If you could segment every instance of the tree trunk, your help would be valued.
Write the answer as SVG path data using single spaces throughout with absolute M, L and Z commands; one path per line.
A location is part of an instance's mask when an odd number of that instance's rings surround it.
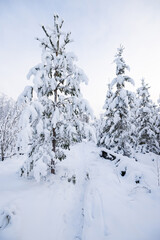
M 3 145 L 1 143 L 1 161 L 4 161 L 4 154 Z
M 52 146 L 52 150 L 55 154 L 56 150 L 56 130 L 57 129 L 53 128 L 53 133 L 52 131 L 53 135 Z M 55 162 L 52 158 L 51 161 L 51 174 L 55 174 Z M 54 93 L 54 102 L 57 103 L 57 90 L 55 90 Z
M 55 154 L 56 150 L 56 130 L 57 129 L 53 128 L 53 135 L 52 146 L 52 150 Z M 55 174 L 55 162 L 52 158 L 51 161 L 51 174 Z M 57 100 L 57 89 L 55 89 L 54 92 L 54 102 L 56 106 Z M 58 37 L 57 46 L 56 56 L 58 56 L 59 46 L 59 39 Z M 54 75 L 54 77 L 58 76 L 58 72 L 56 71 Z M 59 32 L 59 29 L 56 30 Z
M 52 150 L 55 154 L 56 148 L 56 132 L 54 127 L 53 129 L 53 135 L 52 146 Z M 55 174 L 55 162 L 52 158 L 51 161 L 51 174 Z

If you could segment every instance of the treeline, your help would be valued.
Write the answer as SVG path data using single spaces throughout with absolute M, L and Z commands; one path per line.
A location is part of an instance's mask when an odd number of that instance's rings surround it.
M 103 146 L 116 152 L 130 157 L 134 155 L 135 152 L 140 152 L 144 153 L 149 152 L 153 152 L 160 155 L 160 101 L 158 105 L 157 105 L 151 100 L 149 92 L 149 87 L 147 83 L 146 84 L 143 78 L 141 81 L 141 86 L 137 89 L 136 93 L 126 89 L 125 84 L 128 82 L 134 85 L 134 81 L 129 76 L 125 75 L 125 71 L 129 70 L 129 66 L 125 62 L 122 55 L 123 55 L 124 48 L 121 45 L 116 55 L 114 61 L 116 65 L 116 76 L 108 86 L 108 89 L 105 102 L 104 107 L 103 106 L 105 112 L 97 123 L 97 129 L 98 145 Z

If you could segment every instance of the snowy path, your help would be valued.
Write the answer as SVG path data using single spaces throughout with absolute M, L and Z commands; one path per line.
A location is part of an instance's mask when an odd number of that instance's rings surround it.
M 18 159 L 9 160 L 0 164 L 0 210 L 7 209 L 16 211 L 11 223 L 4 230 L 0 230 L 0 240 L 95 240 L 160 240 L 160 190 L 153 189 L 152 194 L 148 194 L 144 192 L 136 193 L 133 190 L 135 186 L 130 183 L 126 182 L 119 176 L 113 163 L 99 157 L 98 150 L 93 144 L 85 143 L 74 146 L 67 156 L 67 159 L 60 163 L 57 169 L 57 175 L 50 179 L 50 181 L 45 183 L 37 183 L 23 179 L 19 179 L 16 173 L 21 163 Z M 68 181 L 74 174 L 76 177 L 76 185 Z

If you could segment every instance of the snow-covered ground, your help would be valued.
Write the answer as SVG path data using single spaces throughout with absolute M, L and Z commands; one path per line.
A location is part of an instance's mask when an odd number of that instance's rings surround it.
M 32 180 L 27 180 L 19 177 L 17 173 L 23 161 L 23 157 L 9 159 L 0 163 L 0 240 L 105 240 L 160 240 L 160 187 L 158 187 L 158 179 L 157 164 L 159 160 L 155 155 L 151 154 L 144 155 L 140 154 L 136 156 L 137 161 L 119 155 L 115 161 L 109 161 L 99 156 L 100 149 L 92 143 L 83 142 L 72 147 L 70 152 L 67 153 L 67 158 L 57 165 L 57 174 L 49 179 L 45 182 L 37 183 Z M 7 226 L 8 218 L 10 223 Z M 118 158 L 122 160 L 117 162 Z M 124 176 L 121 176 L 122 171 Z

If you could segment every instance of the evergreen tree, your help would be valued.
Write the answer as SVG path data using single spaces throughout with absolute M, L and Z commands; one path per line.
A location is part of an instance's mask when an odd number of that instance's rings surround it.
M 104 114 L 100 114 L 100 116 L 101 117 L 97 118 L 95 116 L 93 126 L 94 126 L 96 137 L 96 142 L 98 146 L 102 145 L 100 143 L 102 135 L 103 129 L 105 125 L 105 123 Z
M 111 88 L 110 84 L 108 84 L 108 89 L 105 102 L 103 109 L 105 109 L 105 112 L 103 118 L 104 118 L 103 122 L 104 122 L 101 126 L 99 133 L 98 140 L 98 146 L 102 145 L 106 146 L 110 149 L 112 139 L 111 136 L 111 131 L 112 127 L 114 124 L 114 112 L 112 108 L 112 102 L 113 92 Z
M 130 146 L 133 148 L 134 152 L 135 152 L 137 141 L 136 123 L 136 113 L 138 106 L 138 102 L 139 102 L 135 92 L 132 92 L 128 91 L 129 99 L 128 97 L 129 101 L 129 105 L 130 109 L 129 116 L 130 114 L 130 127 L 131 125 L 130 134 L 131 134 L 130 137 Z
M 142 79 L 142 83 L 141 87 L 137 89 L 137 93 L 139 101 L 139 105 L 136 116 L 137 120 L 136 119 L 137 127 L 137 149 L 143 153 L 149 152 L 149 151 L 153 152 L 158 153 L 159 149 L 158 136 L 159 131 L 156 125 L 158 115 L 157 114 L 157 109 L 156 107 L 150 99 L 149 88 L 148 84 L 145 83 L 144 79 Z
M 3 94 L 0 94 L 0 160 L 4 161 L 5 159 L 15 154 L 16 154 L 17 150 L 16 149 L 16 144 L 18 131 L 18 127 L 19 113 L 16 103 L 10 98 Z
M 110 93 L 106 101 L 105 107 L 106 113 L 105 112 L 106 118 L 106 124 L 103 130 L 103 133 L 100 141 L 102 145 L 109 149 L 112 149 L 118 153 L 121 153 L 125 155 L 130 156 L 132 151 L 132 136 L 133 128 L 131 118 L 131 112 L 130 112 L 133 96 L 132 92 L 125 89 L 125 83 L 128 82 L 134 84 L 133 80 L 125 74 L 125 70 L 129 70 L 129 66 L 125 62 L 122 56 L 124 48 L 121 45 L 116 55 L 114 61 L 116 65 L 116 78 L 113 79 L 110 86 L 111 88 L 115 86 L 116 90 L 112 94 Z
M 75 65 L 76 58 L 74 54 L 66 51 L 66 46 L 71 42 L 70 35 L 72 33 L 64 33 L 62 29 L 63 25 L 63 20 L 60 19 L 58 15 L 55 15 L 53 29 L 42 26 L 45 36 L 43 39 L 37 38 L 40 43 L 42 50 L 42 54 L 41 63 L 32 68 L 28 74 L 28 78 L 33 77 L 33 87 L 31 86 L 26 87 L 20 99 L 21 100 L 27 102 L 27 106 L 22 115 L 21 122 L 22 129 L 20 140 L 24 140 L 26 144 L 24 145 L 27 150 L 27 158 L 25 163 L 21 170 L 21 175 L 32 177 L 34 176 L 38 181 L 50 172 L 54 174 L 55 172 L 55 166 L 57 159 L 61 160 L 65 158 L 65 155 L 63 149 L 69 149 L 70 144 L 81 140 L 79 133 L 85 124 L 81 119 L 82 113 L 84 113 L 88 116 L 90 116 L 90 110 L 86 101 L 82 97 L 80 90 L 80 83 L 82 82 L 87 83 L 87 78 L 82 70 Z M 33 92 L 37 99 L 33 101 Z
M 158 103 L 157 114 L 156 125 L 158 134 L 157 135 L 158 142 L 159 146 L 159 155 L 160 153 L 160 96 L 157 102 Z

